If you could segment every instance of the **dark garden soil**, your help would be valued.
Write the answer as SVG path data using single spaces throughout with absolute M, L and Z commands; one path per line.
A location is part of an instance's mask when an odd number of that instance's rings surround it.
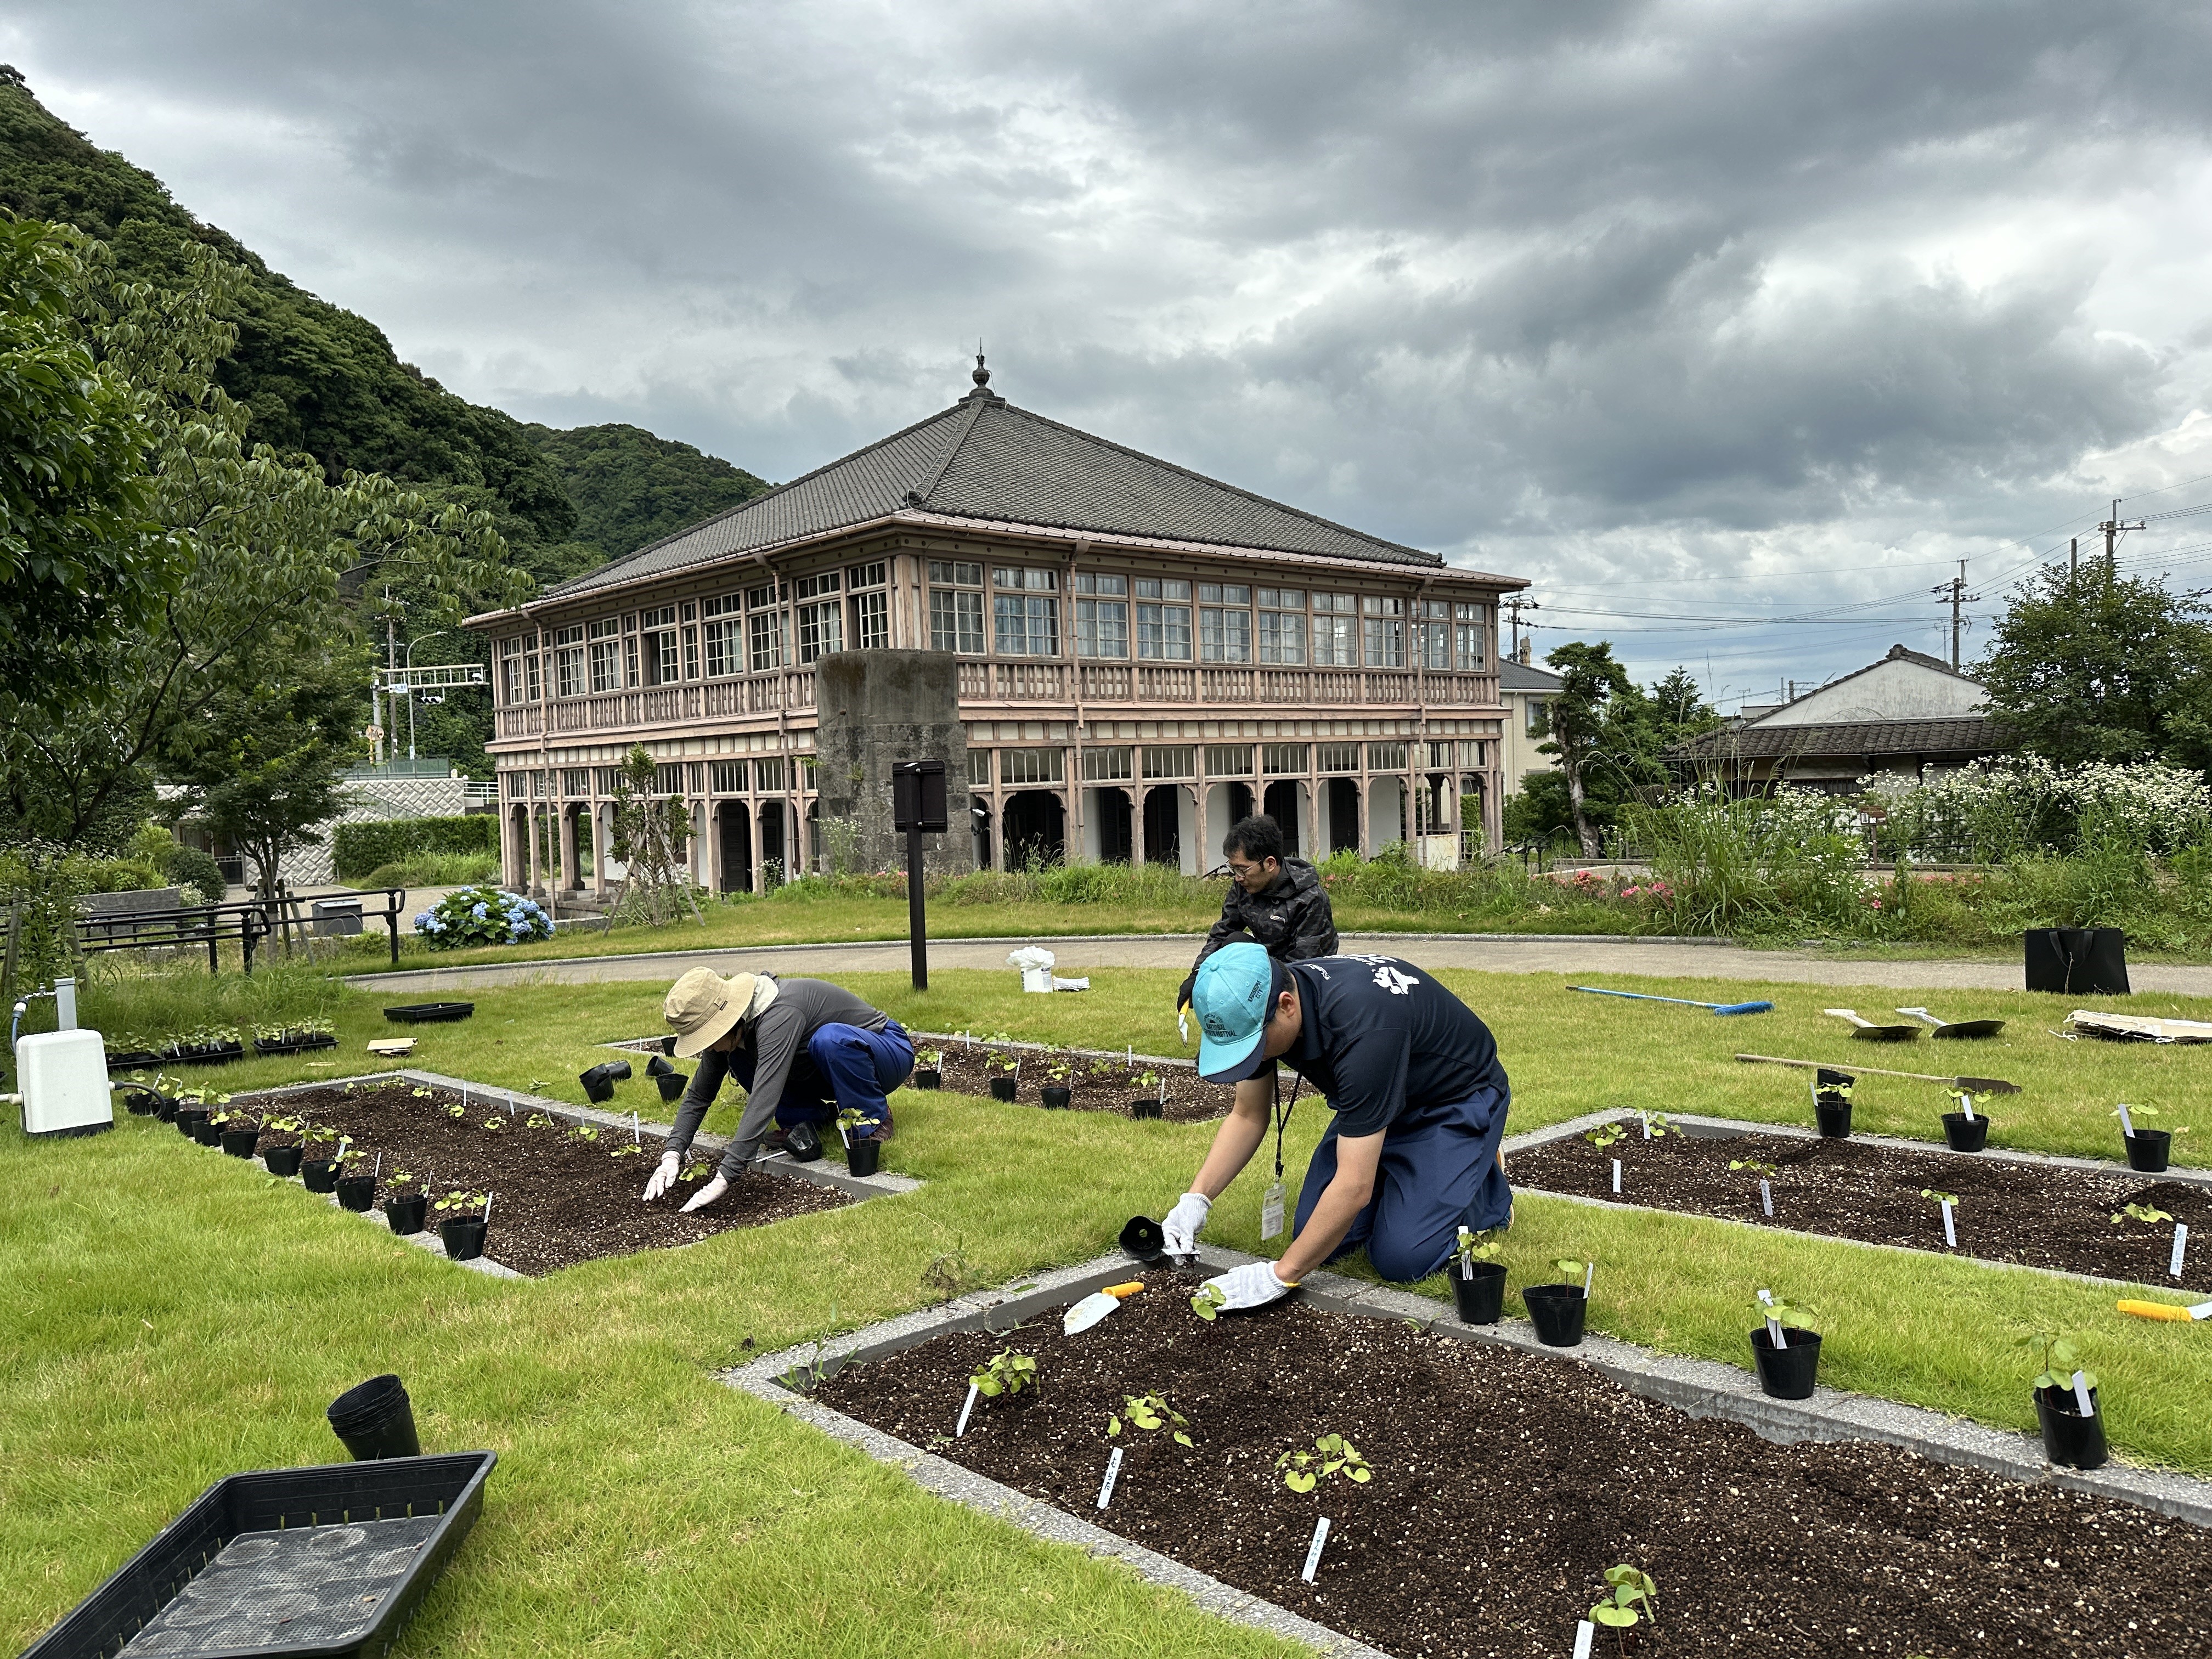
M 1171 1274 L 1146 1273 L 1151 1287 L 1091 1332 L 1066 1338 L 1056 1313 L 1009 1334 L 954 1334 L 835 1376 L 819 1395 L 839 1410 L 1318 1622 L 1399 1656 L 1565 1656 L 1611 1565 L 1630 1562 L 1656 1579 L 1659 1620 L 1630 1651 L 1648 1659 L 1729 1655 L 2131 1656 L 2135 1659 L 2200 1654 L 2212 1637 L 2212 1607 L 2191 1591 L 2212 1572 L 2212 1534 L 2143 1511 L 1864 1444 L 1775 1446 L 1741 1425 L 1692 1418 L 1629 1393 L 1579 1364 L 1288 1304 L 1202 1323 Z M 1348 1437 L 1373 1468 L 1365 1486 L 1331 1478 L 1309 1496 L 1286 1491 L 1274 1460 L 1330 1432 Z M 963 1439 L 949 1440 L 972 1371 L 1006 1343 L 1037 1358 L 1037 1389 L 978 1404 Z M 1155 1391 L 1188 1419 L 1189 1449 L 1128 1425 L 1122 1396 Z M 1317 1516 L 1333 1523 L 1314 1585 L 1299 1582 Z M 1111 1444 L 1128 1448 L 1109 1509 L 1094 1507 Z M 1601 1628 L 1597 1659 L 1622 1650 Z M 1118 1441 L 1104 1432 L 1114 1412 L 1125 1417 Z
M 1774 1227 L 2194 1290 L 2212 1288 L 2212 1188 L 2137 1174 L 2101 1175 L 1940 1151 L 1908 1152 L 1859 1142 L 1753 1134 L 1705 1139 L 1673 1133 L 1647 1142 L 1632 1122 L 1625 1138 L 1603 1149 L 1577 1135 L 1510 1156 L 1509 1174 L 1515 1186 L 1729 1218 Z M 1922 1189 L 1954 1194 L 1958 1250 L 1947 1250 L 1940 1211 Z M 1729 1170 L 1731 1160 L 1771 1164 L 1774 1216 L 1763 1214 L 1757 1170 Z M 2176 1281 L 2166 1274 L 2176 1220 L 2191 1231 L 2183 1277 Z M 2174 1220 L 2149 1223 L 2112 1219 L 2130 1203 L 2164 1211 Z M 1622 1192 L 1612 1191 L 1611 1165 L 1616 1157 L 1622 1164 Z
M 334 1129 L 367 1155 L 354 1169 L 367 1172 L 383 1157 L 376 1202 L 427 1186 L 434 1199 L 453 1190 L 495 1195 L 484 1255 L 516 1271 L 533 1276 L 590 1260 L 695 1243 L 718 1233 L 840 1206 L 850 1200 L 840 1191 L 749 1170 L 715 1206 L 696 1215 L 678 1213 L 682 1203 L 711 1176 L 711 1167 L 652 1206 L 639 1200 L 660 1148 L 648 1137 L 641 1153 L 611 1156 L 633 1144 L 629 1131 L 590 1125 L 591 1139 L 566 1121 L 471 1097 L 462 1117 L 452 1116 L 461 1094 L 396 1080 L 379 1084 L 338 1085 L 264 1099 L 240 1094 L 232 1104 Z M 296 1134 L 265 1133 L 261 1146 L 292 1145 Z M 400 1188 L 391 1177 L 397 1168 L 422 1178 Z M 308 1155 L 326 1157 L 331 1142 Z
M 1150 1073 L 1167 1084 L 1164 1120 L 1179 1122 L 1201 1121 L 1224 1117 L 1233 1103 L 1233 1088 L 1206 1084 L 1189 1067 L 1125 1066 L 1121 1062 L 1055 1049 L 1024 1049 L 930 1039 L 917 1043 L 922 1052 L 942 1048 L 942 1088 L 966 1094 L 988 1097 L 991 1079 L 1010 1075 L 996 1062 L 1001 1059 L 1018 1059 L 1017 1102 L 1030 1106 L 1041 1105 L 1041 1089 L 1052 1082 L 1051 1067 L 1062 1063 L 1070 1067 L 1071 1109 L 1129 1115 L 1129 1103 L 1137 1097 L 1158 1097 L 1158 1082 L 1139 1085 L 1137 1080 Z

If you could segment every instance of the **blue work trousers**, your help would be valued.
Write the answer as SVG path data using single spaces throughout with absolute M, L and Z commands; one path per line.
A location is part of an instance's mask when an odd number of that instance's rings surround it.
M 1438 1271 L 1450 1256 L 1461 1224 L 1476 1230 L 1504 1225 L 1510 1215 L 1511 1193 L 1497 1158 L 1508 1112 L 1510 1090 L 1501 1087 L 1449 1105 L 1412 1109 L 1385 1133 L 1373 1196 L 1354 1222 L 1336 1256 L 1364 1245 L 1377 1273 L 1392 1281 L 1412 1282 Z M 1330 1125 L 1309 1164 L 1296 1211 L 1295 1225 L 1301 1231 L 1337 1170 L 1336 1127 Z
M 906 1031 L 894 1020 L 880 1032 L 834 1022 L 819 1027 L 808 1037 L 803 1057 L 795 1056 L 784 1092 L 775 1114 L 777 1125 L 786 1128 L 800 1122 L 819 1125 L 831 1122 L 840 1109 L 858 1109 L 866 1121 L 858 1133 L 891 1127 L 887 1095 L 905 1083 L 914 1066 L 914 1048 Z

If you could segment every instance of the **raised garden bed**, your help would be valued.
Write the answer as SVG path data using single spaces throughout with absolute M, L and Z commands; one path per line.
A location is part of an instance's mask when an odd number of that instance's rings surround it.
M 234 1098 L 233 1108 L 294 1118 L 349 1138 L 367 1157 L 356 1166 L 366 1174 L 381 1156 L 382 1176 L 373 1188 L 374 1205 L 427 1188 L 434 1198 L 453 1191 L 494 1194 L 494 1211 L 484 1255 L 532 1277 L 586 1261 L 694 1243 L 732 1229 L 761 1225 L 841 1206 L 852 1199 L 833 1188 L 751 1170 L 712 1209 L 687 1216 L 678 1207 L 711 1174 L 713 1156 L 700 1151 L 690 1167 L 710 1166 L 655 1206 L 642 1204 L 639 1195 L 659 1154 L 658 1139 L 647 1135 L 639 1153 L 611 1156 L 635 1144 L 628 1131 L 537 1108 L 514 1107 L 483 1095 L 401 1078 L 321 1085 Z M 262 1151 L 299 1144 L 299 1134 L 269 1132 L 261 1138 Z M 417 1176 L 403 1188 L 392 1179 L 396 1168 Z M 318 1143 L 323 1158 L 336 1141 Z
M 1509 1152 L 1508 1172 L 1517 1188 L 1729 1219 L 1759 1225 L 2081 1273 L 2122 1281 L 2197 1289 L 2212 1287 L 2212 1188 L 2200 1182 L 2003 1157 L 1908 1148 L 1892 1142 L 1789 1136 L 1751 1129 L 1717 1133 L 1708 1125 L 1645 1141 L 1632 1117 L 1625 1136 L 1603 1147 L 1573 1132 Z M 2167 1275 L 2175 1222 L 2188 1225 L 2191 1237 L 2180 1279 Z M 1954 1194 L 1956 1247 L 1947 1246 L 1941 1209 L 1923 1190 Z M 1765 1214 L 1757 1169 L 1729 1169 L 1730 1163 L 1771 1165 L 1772 1217 Z M 2124 1215 L 2128 1205 L 2164 1212 L 2172 1220 L 2146 1222 Z M 1621 1190 L 1613 1191 L 1614 1159 L 1621 1164 Z
M 1868 1442 L 1777 1445 L 1740 1422 L 1695 1417 L 1610 1381 L 1589 1364 L 1425 1331 L 1417 1321 L 1349 1315 L 1296 1302 L 1206 1324 L 1188 1309 L 1189 1279 L 1148 1270 L 1147 1289 L 1089 1333 L 1064 1336 L 1055 1308 L 1011 1331 L 957 1328 L 933 1336 L 906 1320 L 817 1389 L 817 1403 L 1060 1510 L 1024 1522 L 1079 1542 L 1089 1522 L 1264 1601 L 1394 1655 L 1563 1656 L 1614 1565 L 1630 1564 L 1657 1581 L 1659 1620 L 1631 1633 L 1642 1656 L 2014 1653 L 2160 1659 L 2201 1651 L 2212 1616 L 2175 1589 L 2212 1570 L 2212 1534 L 2099 1492 L 2016 1480 Z M 1277 1459 L 1332 1433 L 1351 1441 L 1373 1474 L 1365 1485 L 1326 1477 L 1310 1495 L 1288 1491 Z M 970 1376 L 1008 1345 L 1036 1359 L 1035 1388 L 979 1403 L 963 1437 L 952 1437 Z M 1130 1423 L 1127 1395 L 1159 1393 L 1192 1443 Z M 1301 1578 L 1318 1516 L 1332 1523 L 1312 1583 Z M 1097 1504 L 1114 1446 L 1126 1449 L 1109 1507 Z M 1254 1616 L 1198 1581 L 1188 1588 L 1232 1616 Z M 993 1498 L 919 1470 L 921 1478 L 989 1506 Z M 914 1454 L 878 1439 L 870 1449 L 912 1466 Z M 1601 1631 L 1597 1655 L 1620 1650 Z

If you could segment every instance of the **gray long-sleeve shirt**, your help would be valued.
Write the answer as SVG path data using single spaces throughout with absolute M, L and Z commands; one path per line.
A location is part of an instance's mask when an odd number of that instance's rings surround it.
M 752 1162 L 787 1089 L 793 1063 L 801 1060 L 810 1036 L 824 1024 L 838 1024 L 881 1032 L 889 1017 L 841 987 L 822 980 L 763 975 L 776 980 L 778 994 L 765 1012 L 747 1025 L 739 1048 L 730 1052 L 710 1050 L 699 1055 L 697 1068 L 682 1100 L 663 1152 L 685 1153 L 706 1114 L 732 1068 L 743 1079 L 749 1061 L 751 1079 L 745 1108 L 721 1162 L 721 1174 L 732 1179 Z

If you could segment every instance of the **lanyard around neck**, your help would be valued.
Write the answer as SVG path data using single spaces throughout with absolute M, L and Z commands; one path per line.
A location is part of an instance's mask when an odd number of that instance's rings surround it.
M 1291 1097 L 1286 1108 L 1281 1097 L 1279 1073 L 1279 1068 L 1274 1073 L 1273 1112 L 1275 1126 L 1274 1180 L 1280 1184 L 1284 1175 L 1283 1140 L 1287 1126 L 1293 1114 L 1304 1081 L 1302 1069 L 1294 1069 L 1294 1085 Z

